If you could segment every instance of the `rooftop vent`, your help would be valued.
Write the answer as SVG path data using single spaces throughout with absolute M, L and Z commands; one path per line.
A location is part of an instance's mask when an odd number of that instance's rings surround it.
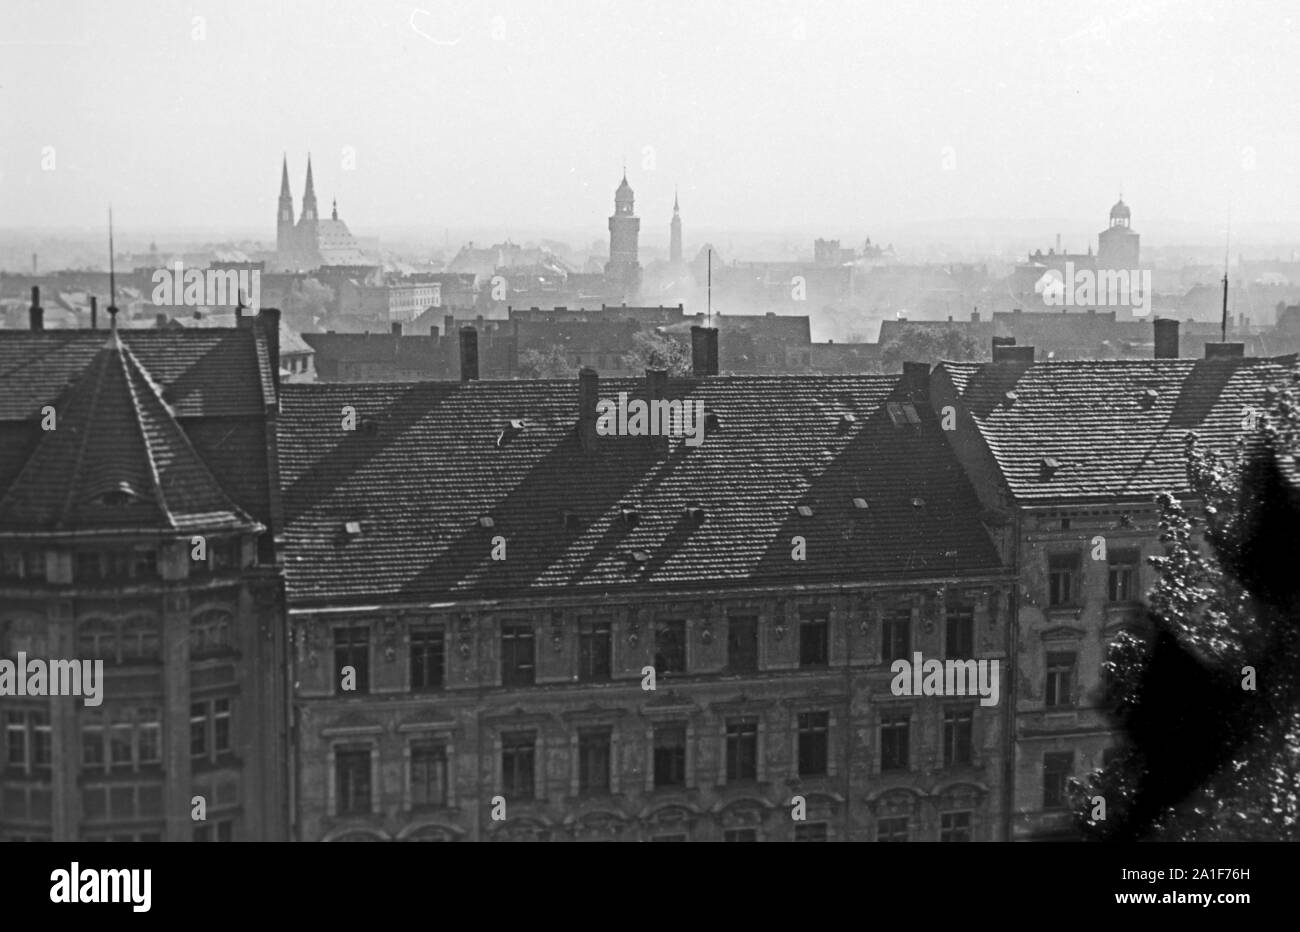
M 1009 390 L 1003 394 L 1004 399 L 1009 406 L 1014 405 L 1017 400 L 1018 402 L 1018 394 L 1013 390 Z
M 506 427 L 502 429 L 497 438 L 496 443 L 497 448 L 502 448 L 507 445 L 516 438 L 523 433 L 525 428 L 523 420 L 517 419 L 513 419 L 508 422 Z
M 1044 481 L 1051 479 L 1060 468 L 1060 464 L 1058 460 L 1052 457 L 1042 457 L 1039 462 L 1040 472 L 1040 479 Z
M 647 564 L 650 558 L 650 554 L 644 550 L 634 550 L 624 554 L 624 558 L 626 565 L 626 569 L 631 572 L 641 569 Z
M 847 433 L 857 421 L 856 416 L 851 413 L 845 413 L 840 415 L 838 423 L 838 432 L 841 434 Z
M 345 537 L 352 538 L 359 537 L 362 533 L 362 526 L 360 521 L 346 521 L 343 529 Z
M 885 407 L 892 423 L 897 427 L 907 425 L 920 425 L 920 419 L 914 404 L 909 402 L 908 403 L 888 402 Z
M 1149 409 L 1153 407 L 1158 399 L 1158 392 L 1152 388 L 1146 388 L 1138 395 L 1138 402 L 1141 407 L 1145 409 Z
M 699 505 L 695 503 L 688 503 L 683 511 L 683 515 L 691 520 L 697 526 L 701 526 L 705 520 L 705 510 Z
M 707 412 L 705 416 L 705 426 L 707 431 L 711 433 L 721 430 L 721 422 L 719 416 L 714 412 Z
M 911 505 L 915 508 L 924 508 L 926 504 L 925 500 L 920 497 L 913 497 L 911 500 Z
M 580 517 L 574 511 L 565 510 L 563 513 L 563 523 L 566 530 L 577 530 L 581 528 L 582 524 Z
M 477 520 L 478 526 L 485 529 L 492 529 L 495 525 L 494 519 L 488 515 L 482 515 Z
M 861 497 L 854 497 L 852 500 L 853 507 L 859 511 L 866 511 L 869 507 L 867 501 Z
M 111 507 L 119 507 L 128 505 L 142 498 L 127 481 L 122 481 L 114 488 L 106 491 L 98 496 L 99 504 Z
M 376 419 L 369 417 L 363 417 L 359 425 L 362 432 L 372 436 L 378 434 L 379 430 L 379 424 Z
M 796 510 L 799 516 L 806 518 L 812 517 L 814 513 L 811 505 L 801 504 L 796 507 Z
M 621 511 L 621 516 L 624 523 L 628 528 L 635 528 L 640 523 L 640 513 L 636 508 L 630 507 L 624 507 Z

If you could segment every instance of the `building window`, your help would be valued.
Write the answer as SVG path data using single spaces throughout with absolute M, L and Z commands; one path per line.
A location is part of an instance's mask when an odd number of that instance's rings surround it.
M 1077 655 L 1073 653 L 1048 653 L 1047 658 L 1045 693 L 1045 706 L 1050 707 L 1069 707 L 1073 705 L 1072 689 Z
M 161 659 L 159 628 L 153 621 L 143 618 L 137 618 L 124 623 L 120 641 L 122 662 L 127 663 L 146 661 L 157 661 Z
M 191 705 L 190 722 L 191 757 L 206 757 L 208 753 L 207 702 L 192 702 Z
M 685 673 L 687 668 L 686 647 L 686 622 L 682 620 L 670 620 L 659 622 L 656 627 L 654 668 L 657 675 L 672 673 Z
M 361 749 L 340 749 L 336 751 L 335 764 L 336 794 L 336 815 L 352 815 L 367 814 L 371 812 L 371 750 L 367 748 Z
M 45 555 L 43 551 L 18 550 L 2 550 L 0 554 L 0 577 L 12 580 L 44 581 L 46 577 L 45 568 Z
M 601 682 L 609 680 L 611 675 L 611 628 L 608 622 L 583 623 L 579 632 L 579 680 L 587 682 Z
M 805 822 L 803 823 L 796 823 L 794 831 L 794 842 L 826 842 L 828 838 L 828 827 L 826 822 Z
M 105 760 L 104 729 L 104 719 L 102 714 L 87 712 L 83 720 L 81 730 L 82 762 L 83 768 L 102 768 Z
M 212 701 L 213 739 L 214 750 L 217 755 L 230 752 L 231 747 L 231 700 L 227 698 L 221 698 Z
M 111 622 L 91 620 L 82 624 L 78 632 L 78 649 L 83 657 L 101 659 L 114 664 L 118 660 L 117 626 Z
M 362 625 L 335 628 L 333 632 L 335 667 L 335 693 L 347 693 L 364 694 L 369 692 L 369 627 Z M 343 689 L 344 677 L 344 670 L 348 666 L 355 672 L 352 682 L 355 688 L 349 690 Z
M 503 734 L 501 739 L 502 747 L 501 755 L 502 791 L 508 798 L 530 798 L 534 796 L 534 765 L 536 736 L 533 732 L 513 732 Z
M 828 618 L 824 615 L 801 619 L 799 638 L 799 658 L 801 667 L 825 666 L 828 662 L 828 643 L 829 625 Z
M 728 722 L 726 728 L 726 778 L 728 782 L 757 780 L 757 749 L 758 725 L 755 720 Z
M 204 758 L 226 754 L 232 750 L 231 737 L 232 699 L 226 698 L 191 702 L 190 729 L 191 757 L 196 758 Z
M 880 818 L 877 823 L 877 835 L 876 840 L 880 842 L 897 843 L 909 841 L 909 818 L 905 816 Z
M 668 725 L 654 728 L 654 784 L 656 788 L 685 786 L 686 778 L 686 755 L 687 731 L 685 725 Z
M 410 758 L 411 808 L 446 806 L 447 797 L 447 760 L 446 747 L 443 743 L 427 742 L 412 744 Z
M 972 842 L 971 826 L 972 822 L 971 812 L 950 812 L 941 814 L 940 837 L 940 842 Z
M 952 659 L 972 659 L 974 655 L 974 622 L 973 609 L 968 605 L 948 606 L 945 617 L 945 657 Z
M 578 739 L 579 765 L 579 794 L 584 795 L 592 795 L 608 793 L 610 788 L 611 736 L 608 729 L 580 729 Z
M 5 758 L 8 768 L 20 771 L 32 771 L 48 770 L 51 766 L 51 729 L 49 713 L 46 709 L 7 711 L 5 718 Z
M 433 627 L 413 628 L 410 638 L 410 672 L 411 690 L 416 691 L 429 691 L 441 689 L 444 685 L 445 659 L 445 635 L 443 629 Z
M 1049 606 L 1073 605 L 1077 597 L 1077 575 L 1079 570 L 1080 560 L 1078 553 L 1049 554 Z
M 758 619 L 753 616 L 730 617 L 728 624 L 728 670 L 733 673 L 755 673 L 758 668 Z
M 827 774 L 828 764 L 828 744 L 829 712 L 802 712 L 798 717 L 798 771 L 800 776 L 820 776 Z
M 142 707 L 137 712 L 137 725 L 138 757 L 140 765 L 153 765 L 161 763 L 161 725 L 158 708 L 152 707 Z
M 1125 550 L 1109 550 L 1108 555 L 1108 600 L 1113 603 L 1123 603 L 1137 601 L 1139 597 L 1139 554 L 1137 550 L 1129 549 Z
M 501 669 L 502 685 L 508 687 L 532 685 L 535 680 L 535 652 L 534 633 L 531 625 L 503 625 L 501 635 Z
M 199 826 L 194 829 L 193 838 L 194 842 L 232 842 L 234 838 L 234 819 L 219 819 L 204 825 Z
M 231 619 L 227 613 L 219 611 L 204 612 L 192 622 L 190 628 L 190 657 L 201 657 L 221 653 L 231 648 Z
M 968 709 L 947 709 L 944 714 L 944 767 L 969 765 L 972 760 L 973 710 Z
M 758 842 L 757 830 L 753 828 L 724 829 L 723 842 Z
M 911 610 L 905 608 L 892 611 L 883 621 L 881 655 L 883 661 L 887 663 L 901 659 L 911 660 Z
M 881 771 L 898 771 L 907 770 L 910 764 L 909 755 L 910 713 L 905 711 L 881 712 L 880 734 L 881 752 Z
M 1064 808 L 1068 805 L 1067 782 L 1072 773 L 1074 764 L 1074 752 L 1050 752 L 1043 755 L 1043 809 L 1057 809 Z

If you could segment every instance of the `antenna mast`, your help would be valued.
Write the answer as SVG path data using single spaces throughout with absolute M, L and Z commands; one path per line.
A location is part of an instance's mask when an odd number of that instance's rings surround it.
M 712 249 L 709 247 L 707 255 L 708 268 L 707 277 L 707 326 L 711 328 L 711 269 Z
M 1228 229 L 1225 233 L 1225 255 L 1224 272 L 1222 280 L 1223 288 L 1221 322 L 1221 342 L 1227 343 L 1226 334 L 1228 318 L 1228 269 L 1230 248 L 1229 244 L 1230 232 L 1230 218 L 1229 216 Z
M 116 305 L 115 266 L 112 208 L 110 204 L 109 211 L 109 236 L 110 258 L 110 302 L 108 310 L 110 315 L 110 321 L 112 329 L 116 330 L 116 316 L 118 312 Z

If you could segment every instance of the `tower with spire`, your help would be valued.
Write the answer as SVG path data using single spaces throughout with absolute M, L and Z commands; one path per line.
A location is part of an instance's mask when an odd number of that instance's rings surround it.
M 640 221 L 634 214 L 634 194 L 628 182 L 625 167 L 623 177 L 615 193 L 615 210 L 608 223 L 610 235 L 610 257 L 606 267 L 606 276 L 615 287 L 621 291 L 625 300 L 633 298 L 639 289 L 641 272 L 638 254 L 638 244 Z
M 672 220 L 670 226 L 670 262 L 674 264 L 682 263 L 682 227 L 677 192 L 675 191 Z
M 294 235 L 294 216 L 293 197 L 291 193 L 287 164 L 287 155 L 285 155 L 282 164 L 282 175 L 277 216 L 277 253 L 282 256 L 292 251 Z
M 1131 228 L 1131 209 L 1123 200 L 1122 195 L 1110 211 L 1108 228 L 1100 233 L 1096 261 L 1096 267 L 1103 270 L 1140 269 L 1140 235 Z
M 307 159 L 306 179 L 300 223 L 314 222 L 318 220 L 317 202 L 314 187 L 310 154 Z

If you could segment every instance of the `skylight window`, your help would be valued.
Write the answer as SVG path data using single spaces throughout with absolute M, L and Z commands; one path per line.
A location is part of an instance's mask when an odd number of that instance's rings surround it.
M 796 508 L 798 515 L 805 518 L 813 517 L 814 512 L 811 506 L 806 504 L 799 504 Z

